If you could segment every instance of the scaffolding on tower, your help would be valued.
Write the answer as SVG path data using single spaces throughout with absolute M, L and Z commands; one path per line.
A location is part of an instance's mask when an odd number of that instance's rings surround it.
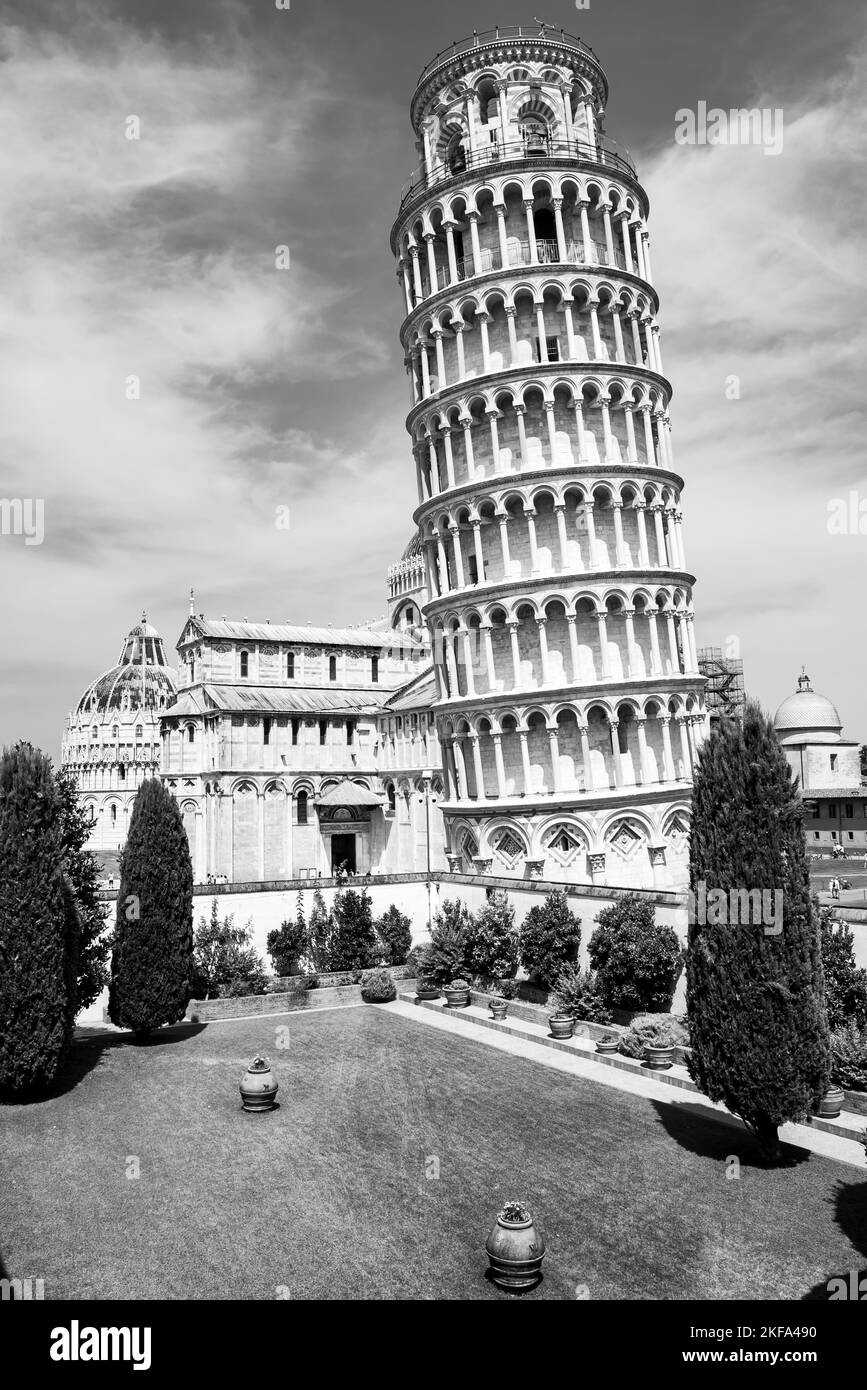
M 721 648 L 705 647 L 697 652 L 699 670 L 706 680 L 705 701 L 712 724 L 722 717 L 743 719 L 745 700 L 743 677 L 743 662 L 739 659 L 724 657 Z

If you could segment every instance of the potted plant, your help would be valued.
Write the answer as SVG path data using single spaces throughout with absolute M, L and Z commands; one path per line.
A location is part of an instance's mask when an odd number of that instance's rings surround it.
M 649 1070 L 664 1070 L 670 1068 L 674 1061 L 674 1050 L 678 1040 L 678 1035 L 672 1024 L 662 1021 L 646 1032 L 644 1040 L 644 1050 L 645 1064 Z
M 485 1248 L 488 1255 L 490 1277 L 499 1287 L 513 1291 L 523 1291 L 536 1286 L 541 1278 L 541 1266 L 545 1251 L 545 1238 L 533 1221 L 532 1214 L 523 1202 L 509 1200 L 503 1206 L 487 1239 Z
M 824 1118 L 835 1118 L 840 1115 L 845 1100 L 844 1091 L 838 1086 L 832 1083 L 821 1098 L 818 1107 L 818 1116 Z
M 601 1054 L 606 1055 L 617 1054 L 619 1047 L 619 1035 L 613 1031 L 609 1030 L 599 1036 L 596 1040 L 596 1051 Z
M 550 1035 L 556 1039 L 568 1039 L 573 1036 L 574 1022 L 572 1017 L 561 1012 L 556 1006 L 553 1010 L 549 1010 L 549 1021 Z
M 429 1000 L 433 1000 L 439 998 L 442 991 L 439 985 L 431 979 L 419 978 L 416 990 L 416 1001 Z
M 274 1108 L 279 1084 L 274 1077 L 268 1060 L 262 1054 L 257 1054 L 242 1077 L 239 1086 L 244 1110 L 251 1112 L 267 1111 Z
M 461 978 L 455 978 L 444 989 L 447 1008 L 460 1008 L 467 1007 L 470 1002 L 470 988 L 468 982 Z
M 503 1021 L 506 1017 L 508 1006 L 508 1001 L 500 996 L 494 996 L 488 1001 L 492 1019 L 498 1021 Z

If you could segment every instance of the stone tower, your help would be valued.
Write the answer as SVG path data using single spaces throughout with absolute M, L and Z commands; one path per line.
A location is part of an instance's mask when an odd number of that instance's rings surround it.
M 601 133 L 609 85 L 597 58 L 582 40 L 532 24 L 476 34 L 436 57 L 420 75 L 410 106 L 421 166 L 403 191 L 391 238 L 405 311 L 401 332 L 412 400 L 407 423 L 415 456 L 419 504 L 414 516 L 427 565 L 426 617 L 438 686 L 436 713 L 446 787 L 443 809 L 452 868 L 598 884 L 669 887 L 684 883 L 692 764 L 707 724 L 693 628 L 693 577 L 686 568 L 681 521 L 682 479 L 675 470 L 669 426 L 670 385 L 663 372 L 647 227 L 649 203 L 630 158 Z

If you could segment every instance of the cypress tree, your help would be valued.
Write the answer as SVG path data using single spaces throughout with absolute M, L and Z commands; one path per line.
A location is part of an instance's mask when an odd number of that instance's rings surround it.
M 62 833 L 65 856 L 65 874 L 73 899 L 73 910 L 77 913 L 79 926 L 78 947 L 78 1010 L 85 1009 L 96 1000 L 109 979 L 110 936 L 103 907 L 99 900 L 99 870 L 94 854 L 84 849 L 90 834 L 90 823 L 80 800 L 74 776 L 68 767 L 54 773 L 61 806 Z
M 64 845 L 62 808 L 50 760 L 28 742 L 4 750 L 0 763 L 0 1061 L 0 1088 L 14 1092 L 44 1089 L 54 1081 L 71 1041 L 77 1004 L 76 978 L 78 918 L 71 889 L 64 879 Z
M 120 884 L 112 961 L 109 1012 L 113 1023 L 130 1029 L 141 1039 L 155 1028 L 181 1020 L 189 1001 L 193 975 L 193 873 L 187 838 L 178 804 L 158 778 L 148 778 L 139 789 L 133 806 L 127 841 L 121 857 Z
M 690 850 L 691 904 L 686 973 L 687 1003 L 692 1051 L 689 1069 L 700 1088 L 713 1100 L 721 1101 L 755 1131 L 763 1157 L 772 1161 L 779 1157 L 778 1125 L 804 1117 L 828 1085 L 829 1055 L 818 923 L 811 898 L 803 831 L 803 812 L 796 782 L 769 719 L 755 702 L 748 702 L 742 724 L 725 719 L 701 749 L 694 781 Z M 762 921 L 744 920 L 731 895 L 766 890 Z

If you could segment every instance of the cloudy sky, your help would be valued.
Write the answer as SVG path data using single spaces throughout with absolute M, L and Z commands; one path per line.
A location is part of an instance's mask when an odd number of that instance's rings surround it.
M 27 736 L 56 754 L 65 713 L 89 681 L 116 659 L 123 635 L 145 607 L 173 650 L 194 585 L 197 610 L 216 616 L 353 624 L 385 612 L 384 572 L 409 538 L 415 475 L 403 423 L 409 398 L 397 339 L 401 302 L 387 240 L 401 185 L 416 161 L 407 108 L 419 69 L 439 49 L 472 30 L 532 18 L 489 1 L 443 0 L 436 6 L 342 0 L 163 0 L 5 0 L 0 39 L 0 498 L 44 498 L 44 543 L 0 535 L 0 742 Z M 829 505 L 854 493 L 867 514 L 864 371 L 867 349 L 865 207 L 867 16 L 862 0 L 727 0 L 593 0 L 588 8 L 547 1 L 542 18 L 588 40 L 603 61 L 611 86 L 606 131 L 631 150 L 651 199 L 651 241 L 666 371 L 674 383 L 675 462 L 685 478 L 686 558 L 695 572 L 698 644 L 740 646 L 748 687 L 772 709 L 793 687 L 802 663 L 839 708 L 849 736 L 866 739 L 867 535 L 829 533 Z M 783 152 L 769 157 L 758 147 L 689 147 L 674 142 L 676 111 L 754 105 L 783 112 Z M 276 246 L 290 247 L 290 268 L 275 268 Z M 290 507 L 290 530 L 275 527 L 276 508 Z

